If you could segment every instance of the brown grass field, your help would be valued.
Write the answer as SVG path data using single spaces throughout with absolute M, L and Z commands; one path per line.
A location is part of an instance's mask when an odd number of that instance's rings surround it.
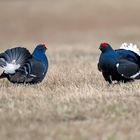
M 140 140 L 140 81 L 124 84 L 119 84 L 109 85 L 104 80 L 101 74 L 97 69 L 98 57 L 100 53 L 98 49 L 100 42 L 105 41 L 109 42 L 114 48 L 118 48 L 123 42 L 133 42 L 140 45 L 140 20 L 139 16 L 140 10 L 139 6 L 140 4 L 139 0 L 129 0 L 125 1 L 119 0 L 98 0 L 98 2 L 94 0 L 39 0 L 41 1 L 33 0 L 26 1 L 16 0 L 0 0 L 0 52 L 8 48 L 19 46 L 27 47 L 31 52 L 36 44 L 42 42 L 47 44 L 48 48 L 47 54 L 49 61 L 49 70 L 46 77 L 42 83 L 35 85 L 15 85 L 10 83 L 6 80 L 0 80 L 0 140 Z

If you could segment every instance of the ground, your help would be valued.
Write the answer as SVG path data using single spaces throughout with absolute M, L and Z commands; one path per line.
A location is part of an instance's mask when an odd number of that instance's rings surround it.
M 139 2 L 138 0 L 131 2 L 130 0 L 126 3 L 120 0 L 116 1 L 101 1 L 97 2 L 89 0 L 73 1 L 68 0 L 52 1 L 34 1 L 24 2 L 16 0 L 12 2 L 6 1 L 0 1 L 0 7 L 3 12 L 0 13 L 1 18 L 0 19 L 0 42 L 1 46 L 0 51 L 17 46 L 25 46 L 31 51 L 33 50 L 35 45 L 40 42 L 46 43 L 48 48 L 46 55 L 47 54 L 49 61 L 49 69 L 47 75 L 42 83 L 35 85 L 18 85 L 12 84 L 6 80 L 0 80 L 0 139 L 5 140 L 64 140 L 139 140 L 140 136 L 140 107 L 140 81 L 136 81 L 131 83 L 125 83 L 110 85 L 105 82 L 101 74 L 97 69 L 97 63 L 100 52 L 98 48 L 101 41 L 108 41 L 114 48 L 118 48 L 123 42 L 132 42 L 140 44 L 139 35 L 140 37 L 138 14 L 139 10 L 138 6 Z

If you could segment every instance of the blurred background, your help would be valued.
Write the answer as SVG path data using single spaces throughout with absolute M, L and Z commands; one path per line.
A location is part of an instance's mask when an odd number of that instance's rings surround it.
M 122 43 L 127 41 L 137 43 L 139 46 L 140 42 L 140 33 L 139 29 L 140 25 L 140 20 L 139 16 L 140 10 L 140 0 L 97 0 L 36 0 L 0 0 L 0 10 L 1 8 L 0 17 L 0 48 L 8 48 L 12 47 L 19 46 L 31 47 L 37 43 L 42 42 L 47 43 L 51 48 L 51 44 L 58 44 L 55 46 L 62 44 L 84 44 L 85 46 L 91 44 L 94 48 L 98 47 L 100 42 L 105 41 L 110 43 L 116 47 Z
M 91 140 L 95 139 L 102 140 L 140 140 L 140 127 L 139 123 L 140 117 L 140 86 L 139 81 L 128 84 L 117 84 L 110 86 L 105 82 L 101 74 L 97 69 L 97 65 L 98 57 L 100 52 L 98 48 L 100 43 L 104 41 L 109 42 L 113 48 L 118 48 L 124 42 L 132 42 L 140 45 L 140 20 L 139 16 L 140 10 L 140 0 L 0 0 L 0 52 L 8 48 L 20 46 L 26 47 L 30 50 L 34 49 L 35 45 L 41 42 L 47 44 L 48 48 L 47 54 L 49 61 L 49 70 L 45 79 L 41 84 L 33 86 L 22 86 L 13 85 L 6 80 L 1 81 L 0 86 L 0 140 L 41 140 L 45 139 L 66 140 Z

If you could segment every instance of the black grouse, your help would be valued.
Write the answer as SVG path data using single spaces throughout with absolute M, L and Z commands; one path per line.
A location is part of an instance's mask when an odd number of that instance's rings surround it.
M 99 58 L 98 66 L 98 70 L 101 71 L 104 78 L 107 81 L 111 84 L 113 81 L 124 82 L 132 81 L 135 79 L 140 79 L 140 55 L 139 50 L 135 44 L 134 46 L 131 42 L 130 44 L 124 43 L 122 45 L 120 48 L 120 49 L 113 50 L 111 46 L 107 43 L 103 42 L 105 43 L 101 43 L 99 49 L 101 50 L 101 54 Z
M 25 48 L 19 47 L 9 49 L 2 53 L 0 53 L 0 65 L 3 69 L 3 73 L 0 76 L 0 78 L 7 78 L 10 82 L 15 83 L 28 83 L 33 84 L 41 82 L 44 78 L 47 72 L 48 68 L 48 61 L 47 57 L 45 53 L 47 48 L 46 48 L 45 44 L 38 44 L 32 54 Z

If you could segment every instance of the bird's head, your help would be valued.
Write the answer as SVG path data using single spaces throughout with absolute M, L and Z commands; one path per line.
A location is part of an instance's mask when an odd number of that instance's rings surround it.
M 103 52 L 104 52 L 109 49 L 111 49 L 111 47 L 108 43 L 104 42 L 103 41 L 100 45 L 99 49 Z
M 34 57 L 40 60 L 43 60 L 44 62 L 44 57 L 46 60 L 46 54 L 45 53 L 47 49 L 46 45 L 44 44 L 38 44 L 34 50 L 32 54 Z
M 44 54 L 47 49 L 46 45 L 43 43 L 42 44 L 38 44 L 35 49 L 35 50 L 44 52 Z

